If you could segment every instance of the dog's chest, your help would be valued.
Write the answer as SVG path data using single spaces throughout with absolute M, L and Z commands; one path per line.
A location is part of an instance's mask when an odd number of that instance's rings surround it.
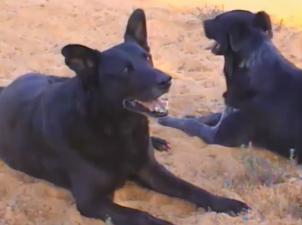
M 104 123 L 96 129 L 81 130 L 81 135 L 75 135 L 75 137 L 72 141 L 74 148 L 78 150 L 85 158 L 101 167 L 109 168 L 118 171 L 122 170 L 124 174 L 127 170 L 130 173 L 140 168 L 148 160 L 149 154 L 149 137 L 148 124 L 144 121 L 126 121 L 118 124 Z

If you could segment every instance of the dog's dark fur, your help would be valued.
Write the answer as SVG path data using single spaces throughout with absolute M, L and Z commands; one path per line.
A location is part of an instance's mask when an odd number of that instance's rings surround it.
M 193 118 L 180 119 L 168 117 L 160 120 L 161 124 L 181 129 L 191 135 L 199 136 L 207 142 L 234 147 L 251 142 L 255 145 L 266 148 L 284 156 L 289 158 L 289 153 L 291 148 L 295 149 L 296 156 L 299 163 L 302 163 L 302 139 L 299 137 L 302 132 L 302 104 L 299 97 L 302 93 L 302 71 L 297 68 L 280 54 L 271 41 L 272 34 L 270 21 L 268 16 L 265 12 L 260 12 L 254 15 L 247 20 L 241 17 L 232 17 L 233 11 L 231 11 L 205 23 L 205 30 L 208 38 L 213 39 L 221 44 L 220 52 L 225 58 L 225 65 L 224 70 L 227 82 L 227 90 L 225 94 L 225 98 L 226 104 L 237 109 L 220 120 L 218 126 L 210 126 Z M 210 117 L 219 120 L 219 116 L 216 114 Z
M 115 189 L 120 187 L 128 180 L 132 180 L 150 189 L 189 201 L 201 207 L 219 212 L 231 212 L 238 213 L 243 210 L 248 209 L 247 205 L 239 201 L 216 196 L 174 176 L 155 160 L 153 148 L 150 144 L 149 130 L 147 117 L 138 111 L 129 110 L 128 101 L 133 98 L 142 101 L 154 100 L 169 90 L 171 82 L 168 75 L 153 67 L 147 41 L 146 22 L 144 11 L 137 9 L 131 16 L 128 23 L 124 42 L 102 52 L 80 45 L 67 45 L 62 50 L 66 63 L 77 75 L 72 78 L 65 78 L 36 74 L 28 74 L 21 77 L 3 90 L 0 96 L 0 156 L 11 167 L 38 178 L 41 178 L 68 189 L 72 192 L 79 210 L 84 216 L 105 220 L 109 217 L 114 225 L 167 225 L 172 223 L 161 220 L 141 211 L 120 206 L 112 202 Z
M 236 103 L 240 102 L 246 98 L 248 99 L 252 94 L 240 87 L 243 85 L 248 81 L 244 79 L 244 76 L 234 76 L 234 70 L 237 70 L 236 73 L 239 74 L 243 71 L 238 69 L 240 66 L 241 61 L 236 56 L 232 50 L 229 43 L 230 41 L 230 33 L 233 28 L 240 22 L 243 26 L 253 27 L 264 33 L 268 38 L 272 38 L 273 36 L 271 21 L 269 16 L 266 12 L 262 11 L 255 14 L 249 11 L 243 10 L 234 10 L 219 15 L 213 19 L 209 19 L 204 21 L 204 28 L 206 36 L 210 39 L 214 40 L 218 43 L 220 47 L 213 47 L 212 52 L 216 55 L 222 55 L 225 61 L 223 70 L 226 82 L 227 91 L 223 95 L 226 105 L 236 107 Z

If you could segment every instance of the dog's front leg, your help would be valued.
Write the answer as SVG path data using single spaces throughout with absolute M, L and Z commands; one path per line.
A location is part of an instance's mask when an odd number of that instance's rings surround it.
M 113 203 L 111 199 L 99 198 L 95 195 L 96 196 L 90 196 L 90 198 L 84 199 L 89 196 L 85 195 L 81 203 L 77 202 L 78 208 L 82 215 L 88 217 L 102 220 L 109 224 L 110 222 L 115 225 L 125 225 L 129 224 L 134 225 L 173 225 L 173 224 L 163 220 L 154 217 L 147 213 L 134 209 L 124 207 Z
M 158 121 L 161 125 L 171 127 L 182 130 L 183 131 L 189 135 L 199 137 L 208 144 L 217 144 L 216 140 L 216 136 L 218 131 L 219 130 L 222 123 L 225 119 L 227 117 L 231 114 L 235 112 L 236 112 L 236 110 L 232 108 L 227 106 L 223 112 L 221 113 L 211 114 L 208 118 L 207 116 L 203 118 L 177 118 L 168 116 L 166 117 L 160 118 Z M 213 126 L 209 125 L 204 122 L 212 122 L 215 121 L 215 125 Z M 204 121 L 200 120 L 203 119 Z
M 220 117 L 216 125 L 212 127 L 214 128 L 212 129 L 214 129 L 218 130 L 225 118 L 227 117 L 234 112 L 237 112 L 238 110 L 232 107 L 228 106 L 226 106 L 223 112 L 222 112 Z
M 127 225 L 125 224 L 134 225 L 173 225 L 166 221 L 156 218 L 149 214 L 138 210 L 121 206 L 113 202 L 112 199 L 113 194 L 120 181 L 118 175 L 111 171 L 106 171 L 89 164 L 83 164 L 78 161 L 77 165 L 74 169 L 70 170 L 71 190 L 76 202 L 77 207 L 81 214 L 87 217 L 98 219 L 108 222 L 110 222 L 115 225 Z
M 187 115 L 183 117 L 185 118 L 192 119 L 196 119 L 198 122 L 203 123 L 209 126 L 215 126 L 219 121 L 221 117 L 222 113 L 218 112 L 220 113 L 212 113 L 208 115 L 204 116 L 199 116 Z
M 166 221 L 156 218 L 149 214 L 135 209 L 124 207 L 114 203 L 112 199 L 114 192 L 126 179 L 120 176 L 120 172 L 110 169 L 105 169 L 100 166 L 98 166 L 94 163 L 88 161 L 84 158 L 76 151 L 67 146 L 63 141 L 59 142 L 52 138 L 53 142 L 49 142 L 53 147 L 58 155 L 58 160 L 64 169 L 67 176 L 68 174 L 69 188 L 72 193 L 79 211 L 84 216 L 110 222 L 116 225 L 164 225 L 174 225 Z
M 166 117 L 160 118 L 158 121 L 161 125 L 178 129 L 182 130 L 182 131 L 191 136 L 195 136 L 200 137 L 204 141 L 209 144 L 214 144 L 215 138 L 217 131 L 217 127 L 212 127 L 203 123 L 199 122 L 198 119 L 192 118 L 177 118 L 168 116 Z
M 216 196 L 208 192 L 189 183 L 178 178 L 171 173 L 161 165 L 153 158 L 145 167 L 139 171 L 135 179 L 141 184 L 151 189 L 168 195 L 174 197 L 189 201 L 196 204 L 200 207 L 218 212 L 224 212 L 234 214 L 236 214 L 249 208 L 245 203 L 235 200 Z

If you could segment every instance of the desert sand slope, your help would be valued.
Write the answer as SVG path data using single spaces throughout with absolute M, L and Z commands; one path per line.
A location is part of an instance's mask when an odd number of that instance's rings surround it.
M 22 1 L 0 0 L 0 7 L 0 81 L 2 85 L 8 84 L 11 80 L 28 71 L 35 71 L 63 75 L 73 75 L 64 65 L 59 49 L 67 43 L 79 43 L 100 49 L 105 49 L 119 42 L 122 38 L 127 17 L 135 7 L 144 7 L 148 17 L 150 42 L 155 62 L 158 67 L 172 74 L 174 81 L 170 96 L 171 114 L 180 116 L 187 114 L 203 114 L 221 109 L 223 105 L 221 95 L 224 90 L 224 81 L 221 75 L 222 60 L 205 50 L 209 43 L 204 37 L 199 16 L 207 17 L 214 13 L 210 6 L 200 11 L 195 11 L 196 1 L 185 1 L 186 5 L 172 4 L 174 1 L 112 0 L 75 0 L 32 0 Z M 298 167 L 265 151 L 250 149 L 231 149 L 214 146 L 208 146 L 198 139 L 189 137 L 178 131 L 152 124 L 152 132 L 165 138 L 171 142 L 172 151 L 168 153 L 157 153 L 157 158 L 173 172 L 187 180 L 218 194 L 246 201 L 254 210 L 246 216 L 232 217 L 223 214 L 207 213 L 200 209 L 196 209 L 193 205 L 140 188 L 131 183 L 117 193 L 115 198 L 118 203 L 150 212 L 154 215 L 171 221 L 178 225 L 235 225 L 239 224 L 256 225 L 295 225 L 302 224 L 302 184 Z M 102 225 L 101 221 L 84 218 L 77 212 L 71 193 L 43 181 L 35 179 L 8 168 L 5 164 L 0 163 L 0 225 Z M 297 29 L 276 25 L 274 42 L 290 60 L 302 67 L 302 33 Z M 274 1 L 264 1 L 274 5 L 279 3 Z M 230 1 L 225 1 L 228 9 Z M 241 0 L 240 7 L 244 7 Z

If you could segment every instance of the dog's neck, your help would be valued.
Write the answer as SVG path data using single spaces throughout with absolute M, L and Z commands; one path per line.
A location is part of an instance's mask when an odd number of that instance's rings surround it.
M 80 118 L 91 120 L 95 122 L 95 123 L 105 117 L 110 118 L 114 121 L 124 120 L 141 117 L 142 116 L 128 111 L 122 108 L 122 102 L 117 102 L 113 104 L 111 99 L 109 99 L 101 94 L 100 90 L 88 89 L 88 90 L 83 88 L 80 81 L 74 77 L 73 81 L 75 93 L 74 94 L 74 103 L 76 107 L 76 111 Z
M 270 40 L 267 40 L 260 45 L 255 49 L 247 54 L 240 54 L 242 55 L 237 54 L 236 56 L 238 60 L 238 68 L 241 69 L 250 70 L 254 68 L 257 68 L 257 66 L 265 64 L 265 66 L 275 65 L 276 62 L 281 61 L 285 61 L 289 63 L 287 64 L 291 64 L 279 51 Z

